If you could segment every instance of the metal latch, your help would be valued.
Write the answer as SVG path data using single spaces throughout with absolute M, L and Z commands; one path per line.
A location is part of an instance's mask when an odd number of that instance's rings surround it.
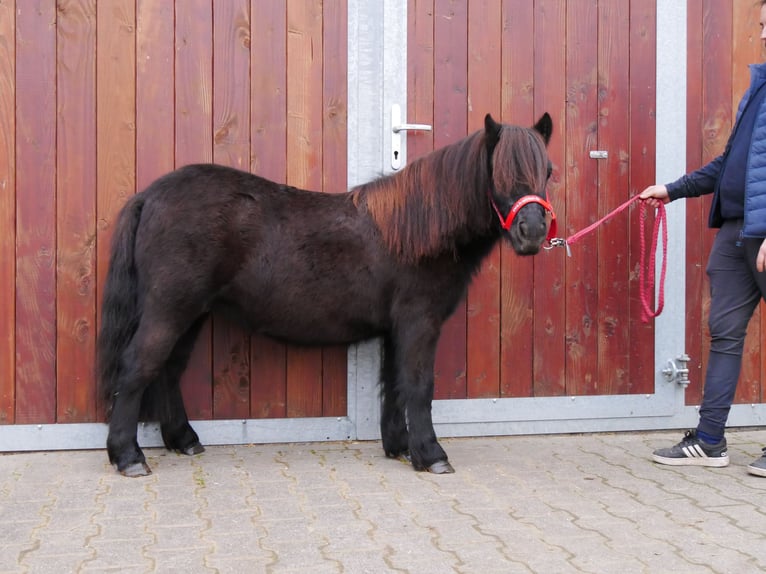
M 608 157 L 608 151 L 604 150 L 593 150 L 589 152 L 589 157 L 592 159 L 607 159 Z
M 393 104 L 391 112 L 392 148 L 391 154 L 391 165 L 394 170 L 400 169 L 403 164 L 402 139 L 401 132 L 409 130 L 431 131 L 433 126 L 426 124 L 414 124 L 402 123 L 401 112 L 401 107 L 397 104 Z
M 691 359 L 688 355 L 684 353 L 675 359 L 668 360 L 667 367 L 661 371 L 662 373 L 669 382 L 674 382 L 681 385 L 685 388 L 690 383 L 688 364 Z

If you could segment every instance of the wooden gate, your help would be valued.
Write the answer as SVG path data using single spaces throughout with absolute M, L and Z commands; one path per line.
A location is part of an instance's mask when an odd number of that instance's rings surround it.
M 409 136 L 410 159 L 480 128 L 486 111 L 507 122 L 531 125 L 545 110 L 554 117 L 555 133 L 549 150 L 555 167 L 548 192 L 558 215 L 561 234 L 570 235 L 608 213 L 655 180 L 655 3 L 638 0 L 513 0 L 491 1 L 409 0 L 409 119 L 434 124 L 434 137 Z M 494 251 L 463 303 L 445 328 L 438 355 L 437 398 L 632 394 L 654 392 L 654 326 L 640 323 L 639 282 L 639 209 L 636 205 L 579 242 L 568 259 L 560 249 L 527 260 L 516 257 L 506 245 Z M 755 3 L 708 0 L 689 2 L 688 170 L 695 169 L 722 152 L 738 101 L 748 83 L 747 63 L 762 61 Z M 687 351 L 692 357 L 688 404 L 700 403 L 707 347 L 708 287 L 704 269 L 714 233 L 706 227 L 709 200 L 688 201 L 687 276 L 688 280 Z M 762 402 L 766 355 L 761 353 L 766 326 L 759 312 L 751 323 L 737 403 Z M 607 151 L 607 160 L 590 159 L 589 151 Z
M 560 234 L 567 236 L 607 214 L 654 179 L 654 153 L 655 9 L 652 2 L 621 0 L 517 0 L 457 2 L 434 0 L 410 1 L 410 120 L 435 124 L 433 142 L 416 134 L 409 139 L 410 156 L 444 145 L 480 127 L 487 111 L 509 123 L 530 125 L 546 110 L 553 116 L 556 131 L 548 151 L 555 166 L 548 193 L 558 215 Z M 606 223 L 575 246 L 570 259 L 561 248 L 527 259 L 516 257 L 506 245 L 496 250 L 485 265 L 462 306 L 446 327 L 438 353 L 437 394 L 439 398 L 539 396 L 644 393 L 654 390 L 653 327 L 641 323 L 638 293 L 639 229 L 635 208 Z M 608 160 L 590 159 L 589 151 L 607 150 Z
M 209 161 L 254 171 L 277 181 L 319 191 L 346 192 L 346 4 L 340 0 L 291 0 L 283 3 L 249 0 L 5 0 L 0 1 L 0 374 L 0 421 L 7 423 L 87 422 L 100 420 L 93 373 L 100 290 L 105 274 L 112 223 L 124 200 L 158 176 L 184 164 Z M 340 415 L 346 413 L 346 349 L 297 349 L 262 339 L 253 340 L 234 326 L 216 318 L 205 327 L 182 383 L 190 419 Z
M 251 170 L 278 181 L 326 192 L 346 191 L 348 8 L 344 0 L 175 0 L 0 0 L 0 421 L 7 424 L 100 422 L 93 376 L 99 301 L 113 219 L 127 198 L 162 173 L 191 162 L 210 161 Z M 433 133 L 408 136 L 409 159 L 480 128 L 486 111 L 507 122 L 530 125 L 546 110 L 557 125 L 549 151 L 555 167 L 549 191 L 564 236 L 584 228 L 654 181 L 655 157 L 656 2 L 640 0 L 408 0 L 408 121 L 433 124 Z M 654 326 L 640 323 L 638 215 L 634 206 L 576 244 L 569 259 L 562 249 L 518 259 L 505 245 L 494 252 L 445 329 L 438 353 L 436 396 L 440 399 L 650 394 L 655 390 Z M 204 330 L 182 383 L 191 419 L 341 417 L 347 412 L 346 349 L 306 350 L 251 337 L 217 317 Z M 754 4 L 732 0 L 688 0 L 688 170 L 719 154 L 731 125 L 735 106 L 747 83 L 746 63 L 762 61 Z M 686 275 L 688 282 L 686 349 L 693 361 L 688 403 L 698 403 L 705 364 L 707 289 L 704 267 L 713 233 L 705 227 L 708 200 L 687 201 Z M 761 402 L 766 374 L 766 315 L 761 311 L 750 327 L 738 403 Z M 606 161 L 589 158 L 595 149 L 609 152 Z

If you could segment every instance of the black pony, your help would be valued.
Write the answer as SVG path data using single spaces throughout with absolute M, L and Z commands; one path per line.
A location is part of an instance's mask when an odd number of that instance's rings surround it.
M 216 165 L 189 165 L 162 177 L 126 203 L 116 224 L 103 298 L 101 331 L 98 340 L 98 377 L 110 419 L 107 446 L 109 459 L 123 475 L 138 476 L 151 473 L 137 441 L 138 420 L 158 420 L 165 447 L 190 455 L 204 451 L 188 420 L 178 383 L 202 323 L 211 312 L 232 311 L 251 331 L 288 342 L 307 345 L 343 344 L 381 336 L 383 341 L 381 432 L 386 456 L 408 457 L 415 469 L 441 473 L 453 471 L 433 429 L 431 414 L 435 349 L 443 323 L 453 312 L 482 261 L 504 234 L 518 255 L 536 254 L 546 239 L 552 210 L 544 198 L 551 167 L 545 150 L 553 129 L 550 116 L 545 113 L 533 129 L 498 124 L 487 114 L 485 128 L 409 164 L 402 171 L 359 186 L 344 194 L 317 193 L 284 186 L 251 174 Z

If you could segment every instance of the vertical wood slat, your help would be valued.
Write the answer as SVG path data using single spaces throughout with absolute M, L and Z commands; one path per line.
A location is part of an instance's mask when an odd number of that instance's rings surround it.
M 567 44 L 566 88 L 567 98 L 565 135 L 566 145 L 565 180 L 567 221 L 566 234 L 570 235 L 597 220 L 598 162 L 589 157 L 589 150 L 599 149 L 597 117 L 599 101 L 598 44 L 592 40 L 598 37 L 598 0 L 568 0 L 566 46 Z M 599 381 L 598 362 L 598 315 L 600 293 L 597 285 L 599 258 L 591 255 L 597 252 L 597 234 L 588 234 L 574 248 L 576 256 L 566 258 L 566 312 L 565 342 L 566 352 L 566 388 L 568 394 L 577 395 L 597 394 Z
M 173 170 L 175 163 L 175 116 L 174 71 L 175 50 L 174 33 L 174 3 L 163 0 L 136 0 L 136 190 L 141 191 L 160 176 Z
M 686 404 L 699 404 L 701 400 L 702 384 L 704 378 L 703 361 L 704 313 L 703 306 L 703 290 L 706 283 L 705 270 L 707 255 L 704 245 L 703 237 L 707 232 L 707 214 L 705 209 L 709 203 L 705 198 L 685 202 L 687 231 L 685 247 L 686 251 L 686 353 L 690 356 L 689 375 L 690 383 L 685 392 Z M 703 108 L 702 95 L 703 73 L 703 11 L 701 2 L 689 1 L 687 7 L 687 86 L 696 86 L 698 89 L 687 89 L 686 99 L 687 115 L 686 162 L 686 171 L 689 172 L 703 165 L 702 154 L 702 142 Z
M 251 1 L 251 168 L 254 173 L 277 182 L 286 182 L 287 124 L 286 83 L 287 26 L 285 5 L 280 2 L 263 3 L 258 0 Z M 251 339 L 251 359 L 250 416 L 257 418 L 276 418 L 286 416 L 286 370 L 287 352 L 285 344 L 255 334 Z
M 733 6 L 734 53 L 732 60 L 733 88 L 732 110 L 735 111 L 739 100 L 749 84 L 750 76 L 746 70 L 749 63 L 763 62 L 766 57 L 766 52 L 759 37 L 759 27 L 758 23 L 760 12 L 755 6 L 735 2 Z M 762 300 L 751 322 L 746 347 L 749 363 L 745 371 L 746 382 L 743 396 L 734 398 L 745 402 L 763 402 L 766 398 L 766 353 L 762 350 L 766 348 L 766 305 Z
M 467 2 L 463 0 L 436 0 L 434 6 L 434 93 L 440 95 L 434 101 L 434 147 L 438 149 L 465 137 L 467 128 L 467 108 L 466 104 L 467 88 Z M 452 315 L 443 326 L 436 352 L 435 385 L 434 399 L 466 398 L 466 352 L 467 308 L 465 296 Z
M 500 362 L 500 325 L 501 245 L 497 245 L 483 264 L 467 293 L 466 376 L 467 397 L 495 397 L 499 396 Z M 484 116 L 490 112 L 497 121 L 501 121 L 501 57 L 502 19 L 501 4 L 494 0 L 480 0 L 469 3 L 467 40 L 468 50 L 468 100 L 470 104 L 467 117 L 468 133 L 484 128 Z
M 630 5 L 630 72 L 631 82 L 629 99 L 630 177 L 630 196 L 640 193 L 644 188 L 654 182 L 656 171 L 656 30 L 656 4 L 632 1 Z M 629 383 L 625 392 L 648 394 L 654 393 L 654 322 L 642 324 L 637 276 L 634 272 L 630 284 L 629 309 L 630 325 L 629 329 L 630 371 Z M 636 269 L 640 263 L 639 216 L 633 212 L 630 216 L 630 260 L 629 269 Z
M 599 48 L 598 69 L 600 99 L 598 137 L 599 149 L 609 150 L 609 159 L 605 162 L 598 162 L 599 180 L 599 216 L 603 217 L 625 202 L 629 197 L 630 141 L 629 136 L 629 67 L 629 42 L 624 41 L 630 37 L 630 0 L 611 0 L 599 4 L 599 19 L 598 40 Z M 598 357 L 598 394 L 622 394 L 627 392 L 630 380 L 629 365 L 629 306 L 625 304 L 629 294 L 629 218 L 638 216 L 636 210 L 632 209 L 601 225 L 598 232 L 598 330 L 599 334 Z
M 297 0 L 287 1 L 287 184 L 317 191 L 321 190 L 322 182 L 321 170 L 323 153 L 322 144 L 322 66 L 318 64 L 323 61 L 322 42 L 322 6 Z M 288 417 L 319 416 L 322 411 L 322 349 L 290 346 L 287 352 L 287 413 Z
M 536 259 L 534 278 L 535 283 L 534 372 L 534 395 L 539 396 L 555 396 L 565 393 L 565 352 L 561 342 L 564 336 L 565 315 L 564 294 L 565 271 L 563 250 L 558 249 Z M 565 46 L 560 42 L 552 42 L 550 38 L 564 38 L 566 33 L 566 0 L 538 0 L 535 4 L 534 27 L 534 55 L 535 117 L 539 117 L 544 111 L 551 114 L 555 126 L 565 127 L 565 108 L 566 90 L 564 74 L 552 74 L 551 70 L 564 70 L 566 65 Z M 564 164 L 566 157 L 565 140 L 560 131 L 558 136 L 551 139 L 548 151 L 554 170 L 548 185 L 549 198 L 559 219 L 559 225 L 567 226 L 565 195 L 566 189 Z
M 16 28 L 16 11 L 15 0 L 0 3 L 0 231 L 0 285 L 0 424 L 10 424 L 15 422 L 16 377 L 15 354 L 16 339 L 15 326 L 16 313 L 15 309 L 16 259 L 16 139 L 15 105 L 16 83 L 16 50 L 15 46 Z
M 434 53 L 434 0 L 409 0 L 408 7 L 407 101 L 407 121 L 433 125 L 434 101 L 433 63 Z M 433 150 L 433 131 L 425 132 L 413 132 L 407 132 L 407 161 L 411 162 Z
M 136 45 L 136 189 L 141 191 L 160 176 L 173 170 L 175 165 L 174 138 L 175 134 L 174 68 L 175 56 L 174 3 L 163 0 L 136 0 L 137 36 Z
M 56 27 L 50 24 L 56 21 L 56 4 L 54 0 L 37 0 L 16 6 L 16 225 L 16 391 L 15 423 L 53 423 L 56 415 L 55 343 L 56 323 L 55 231 L 56 157 Z
M 135 2 L 130 0 L 112 0 L 99 3 L 96 12 L 96 141 L 97 156 L 96 231 L 97 301 L 102 297 L 98 289 L 104 284 L 109 258 L 112 229 L 119 211 L 127 199 L 135 193 Z M 97 309 L 97 318 L 100 323 L 100 304 Z
M 57 68 L 57 108 L 58 112 L 56 184 L 57 252 L 57 362 L 57 422 L 94 422 L 96 415 L 96 392 L 93 370 L 96 332 L 95 277 L 96 236 L 95 221 L 96 195 L 96 27 L 95 0 L 78 0 L 59 3 L 57 27 L 58 31 Z
M 344 0 L 325 0 L 323 7 L 323 110 L 322 175 L 323 179 L 322 190 L 328 193 L 345 193 L 347 189 L 347 77 L 348 32 L 347 13 Z M 322 348 L 322 416 L 343 416 L 347 414 L 347 359 L 348 351 L 346 346 L 335 346 Z
M 732 49 L 731 66 L 732 88 L 731 110 L 733 123 L 739 101 L 750 83 L 750 75 L 748 65 L 755 62 L 762 62 L 759 22 L 760 11 L 758 7 L 759 3 L 742 3 L 734 2 L 732 6 Z M 762 377 L 761 366 L 761 356 L 763 347 L 762 318 L 764 304 L 759 304 L 748 326 L 743 355 L 742 369 L 734 402 L 745 403 L 759 402 L 761 394 Z
M 212 0 L 189 0 L 176 3 L 176 52 L 175 75 L 176 112 L 175 125 L 175 150 L 176 168 L 191 163 L 212 163 L 213 143 L 212 122 L 213 73 Z M 205 322 L 198 336 L 188 365 L 180 382 L 189 419 L 208 419 L 212 417 L 212 322 L 209 317 Z
M 732 23 L 731 7 L 715 1 L 703 0 L 703 53 L 702 104 L 703 108 L 702 145 L 702 157 L 699 166 L 707 163 L 723 151 L 733 123 L 733 113 L 731 109 L 732 71 L 731 67 Z M 709 284 L 706 274 L 703 278 L 702 303 L 704 322 L 700 324 L 702 331 L 702 381 L 704 385 L 704 373 L 707 367 L 707 358 L 709 354 L 710 342 L 707 320 L 710 303 Z M 705 265 L 716 233 L 706 229 L 712 196 L 704 197 L 703 230 L 702 241 Z
M 233 0 L 225 2 L 214 2 L 213 59 L 214 67 L 213 104 L 214 131 L 213 140 L 213 159 L 215 163 L 245 170 L 249 169 L 250 159 L 250 59 L 250 9 L 249 0 Z M 250 338 L 243 328 L 224 317 L 216 316 L 213 320 L 213 417 L 219 419 L 248 418 L 250 409 Z
M 511 247 L 506 244 L 501 246 L 501 301 L 500 396 L 515 397 L 533 396 L 533 341 L 534 319 L 533 315 L 535 258 L 516 256 Z M 534 106 L 534 59 L 529 56 L 529 48 L 534 43 L 534 4 L 526 0 L 502 0 L 502 69 L 501 73 L 502 89 L 502 122 L 520 125 L 533 125 L 536 120 Z M 561 126 L 556 125 L 554 129 L 561 138 Z

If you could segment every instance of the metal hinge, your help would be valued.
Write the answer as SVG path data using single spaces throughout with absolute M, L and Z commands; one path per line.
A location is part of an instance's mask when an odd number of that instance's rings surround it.
M 668 360 L 666 369 L 661 370 L 668 382 L 674 382 L 686 388 L 690 382 L 688 364 L 691 359 L 686 353 L 684 353 L 675 359 Z

